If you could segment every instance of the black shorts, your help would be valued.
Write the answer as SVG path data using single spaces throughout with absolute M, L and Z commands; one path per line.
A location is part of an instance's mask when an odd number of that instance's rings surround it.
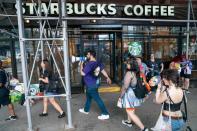
M 192 74 L 184 74 L 184 76 L 182 77 L 190 79 L 191 75 Z
M 12 103 L 11 102 L 9 95 L 9 90 L 6 88 L 0 88 L 0 106 L 3 105 L 1 106 L 6 106 Z
M 189 79 L 191 76 L 191 74 L 184 74 L 184 70 L 181 70 L 180 75 L 180 77 L 187 78 Z

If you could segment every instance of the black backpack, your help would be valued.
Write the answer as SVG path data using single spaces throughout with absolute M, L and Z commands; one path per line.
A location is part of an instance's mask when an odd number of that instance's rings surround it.
M 146 85 L 142 83 L 144 83 L 142 79 L 140 77 L 138 80 L 137 78 L 137 83 L 135 87 L 133 87 L 133 90 L 135 95 L 138 99 L 142 99 L 146 97 L 146 95 L 148 92 L 145 86 Z

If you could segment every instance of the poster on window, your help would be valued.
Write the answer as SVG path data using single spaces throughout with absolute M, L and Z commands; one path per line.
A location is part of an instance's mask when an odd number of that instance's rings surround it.
M 129 53 L 134 56 L 142 56 L 143 49 L 142 51 L 143 48 L 141 47 L 143 47 L 142 42 L 129 42 L 128 45 Z

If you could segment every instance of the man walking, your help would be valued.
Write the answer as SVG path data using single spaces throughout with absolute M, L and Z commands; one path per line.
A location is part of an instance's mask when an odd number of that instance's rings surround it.
M 8 111 L 10 115 L 6 120 L 16 120 L 17 118 L 17 117 L 14 111 L 14 107 L 11 103 L 9 96 L 9 90 L 5 87 L 7 80 L 7 78 L 5 70 L 3 70 L 2 63 L 1 59 L 0 62 L 0 109 L 2 104 L 2 106 L 6 106 L 8 107 Z
M 95 59 L 96 55 L 95 51 L 91 50 L 90 49 L 87 53 L 87 62 L 83 68 L 83 62 L 81 62 L 81 71 L 80 69 L 81 74 L 83 77 L 84 82 L 86 86 L 86 101 L 85 106 L 83 109 L 79 109 L 79 112 L 86 114 L 88 114 L 90 109 L 92 99 L 94 99 L 99 107 L 101 111 L 101 115 L 97 117 L 99 118 L 97 119 L 104 120 L 109 119 L 109 114 L 102 100 L 99 95 L 98 90 L 98 82 L 97 84 L 98 76 L 99 72 L 100 72 L 106 77 L 107 83 L 111 84 L 111 80 L 108 76 L 104 68 L 103 64 L 102 64 Z

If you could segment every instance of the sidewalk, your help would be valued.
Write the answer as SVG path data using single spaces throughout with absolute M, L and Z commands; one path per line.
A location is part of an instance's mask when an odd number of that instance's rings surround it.
M 82 114 L 78 112 L 78 109 L 82 107 L 85 101 L 85 95 L 83 94 L 72 95 L 72 108 L 73 122 L 76 127 L 75 131 L 132 131 L 140 131 L 135 125 L 130 128 L 125 126 L 121 124 L 122 119 L 126 118 L 125 111 L 116 107 L 117 100 L 120 93 L 102 93 L 101 95 L 110 113 L 110 119 L 105 121 L 101 121 L 97 119 L 100 111 L 93 101 L 92 106 L 90 113 L 87 115 Z M 40 101 L 35 105 L 31 107 L 33 128 L 38 129 L 41 131 L 64 131 L 65 122 L 67 121 L 67 118 L 63 119 L 57 119 L 58 114 L 50 104 L 49 107 L 49 116 L 41 119 L 38 115 L 42 110 L 42 102 Z M 3 122 L 3 121 L 7 116 L 7 110 L 4 106 L 0 111 L 0 131 L 27 131 L 27 127 L 26 108 L 19 105 L 15 105 L 17 115 L 20 117 L 17 121 Z M 150 128 L 154 125 L 158 117 L 160 110 L 160 105 L 153 104 L 152 100 L 153 98 L 153 94 L 137 111 L 137 113 L 145 125 Z M 196 125 L 197 117 L 197 103 L 196 105 L 197 99 L 197 88 L 193 88 L 190 91 L 193 93 L 188 95 L 188 105 L 190 124 L 193 130 L 193 131 L 197 131 L 197 123 Z M 61 98 L 60 103 L 66 111 L 66 104 L 65 99 Z

